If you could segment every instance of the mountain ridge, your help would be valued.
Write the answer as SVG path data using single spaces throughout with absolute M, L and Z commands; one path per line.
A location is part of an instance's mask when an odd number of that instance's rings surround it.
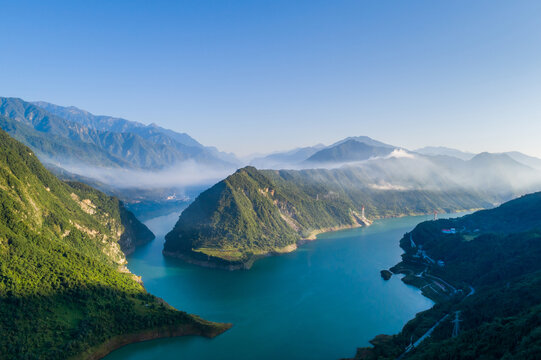
M 436 210 L 444 212 L 493 206 L 483 195 L 451 183 L 446 190 L 430 190 L 374 187 L 367 175 L 357 168 L 349 168 L 330 170 L 258 170 L 252 167 L 244 167 L 199 195 L 193 203 L 183 212 L 174 228 L 166 237 L 163 254 L 231 269 L 249 268 L 255 259 L 264 255 L 294 250 L 303 239 L 312 239 L 316 233 L 328 230 L 365 225 L 372 219 L 393 216 L 431 213 Z M 367 218 L 362 217 L 364 206 Z
M 99 121 L 96 116 L 86 113 L 90 118 L 83 121 L 75 115 L 78 121 L 67 120 L 33 104 L 17 98 L 0 98 L 0 115 L 31 127 L 39 133 L 51 134 L 72 140 L 72 145 L 86 146 L 91 143 L 99 148 L 99 152 L 103 152 L 109 155 L 114 163 L 125 167 L 125 163 L 134 168 L 151 169 L 156 169 L 173 166 L 177 163 L 191 159 L 216 166 L 228 167 L 233 165 L 215 156 L 216 151 L 212 148 L 207 149 L 188 136 L 184 136 L 156 126 L 145 126 L 141 124 L 118 118 L 105 117 L 104 122 L 112 121 L 124 129 L 128 128 L 132 131 L 120 132 L 107 130 L 105 125 L 96 125 Z M 185 141 L 199 144 L 198 146 L 187 145 L 172 138 L 172 134 L 176 134 L 178 138 L 182 137 Z M 65 154 L 57 153 L 53 156 L 59 163 L 64 160 Z M 119 130 L 115 125 L 110 125 L 110 129 Z M 85 160 L 79 159 L 72 153 L 74 161 Z M 102 165 L 97 158 L 94 165 Z M 58 112 L 61 107 L 54 107 Z M 34 149 L 39 152 L 41 148 Z M 94 126 L 89 128 L 88 124 Z

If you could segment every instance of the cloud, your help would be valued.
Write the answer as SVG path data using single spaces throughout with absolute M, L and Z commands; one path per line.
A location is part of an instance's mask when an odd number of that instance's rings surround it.
M 119 189 L 142 188 L 154 189 L 159 188 L 180 188 L 197 185 L 206 184 L 212 184 L 224 178 L 237 169 L 231 169 L 217 168 L 205 165 L 199 164 L 192 160 L 189 160 L 165 169 L 155 171 L 100 167 L 76 164 L 61 164 L 60 166 L 71 173 L 90 178 Z
M 402 149 L 395 149 L 388 155 L 384 158 L 407 158 L 414 159 L 415 157 L 415 155 L 411 153 L 406 150 Z

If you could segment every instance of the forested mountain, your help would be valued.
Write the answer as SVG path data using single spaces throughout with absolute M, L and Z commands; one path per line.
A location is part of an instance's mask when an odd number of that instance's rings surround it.
M 214 166 L 235 167 L 220 157 L 227 157 L 212 148 L 204 147 L 186 134 L 181 134 L 153 125 L 147 126 L 122 119 L 93 115 L 74 108 L 64 108 L 45 103 L 36 103 L 46 108 L 15 98 L 0 98 L 0 115 L 4 116 L 4 129 L 35 150 L 37 154 L 60 165 L 76 163 L 106 167 L 114 166 L 141 169 L 157 169 L 169 167 L 186 160 L 190 160 Z M 63 141 L 67 142 L 66 147 L 59 146 Z M 23 129 L 20 125 L 26 125 Z
M 59 180 L 43 167 L 32 150 L 16 141 L 0 129 L 0 335 L 0 358 L 5 359 L 41 359 L 96 358 L 123 344 L 134 335 L 144 338 L 185 334 L 198 334 L 212 337 L 226 328 L 176 310 L 161 300 L 146 292 L 139 278 L 127 271 L 124 251 L 130 252 L 136 245 L 153 240 L 153 234 L 128 211 L 121 202 L 81 183 L 66 183 Z
M 176 132 L 166 133 L 171 130 L 164 129 L 154 124 L 148 126 L 134 121 L 130 121 L 125 119 L 102 115 L 94 115 L 89 112 L 73 106 L 65 107 L 41 101 L 37 101 L 32 103 L 54 115 L 78 123 L 87 127 L 102 131 L 123 132 L 135 133 L 144 138 L 148 138 L 157 133 L 164 133 L 171 136 L 174 140 L 183 145 L 203 148 L 204 146 L 185 133 L 174 133 Z
M 386 171 L 385 177 L 380 177 L 376 170 L 354 167 L 330 170 L 267 170 L 261 171 L 251 167 L 243 168 L 203 193 L 182 213 L 176 226 L 166 237 L 163 253 L 206 265 L 236 268 L 249 267 L 252 261 L 260 255 L 294 250 L 299 240 L 313 237 L 319 231 L 360 225 L 364 223 L 361 212 L 364 205 L 367 218 L 372 219 L 391 216 L 408 215 L 491 207 L 498 199 L 497 195 L 482 192 L 453 183 L 444 176 L 438 177 L 423 188 L 425 178 L 415 168 L 404 174 L 403 170 L 409 168 L 406 159 L 390 159 L 389 163 L 381 165 L 380 172 Z M 399 176 L 401 182 L 393 186 L 394 176 Z
M 164 253 L 202 264 L 238 268 L 249 267 L 253 260 L 262 255 L 294 250 L 300 240 L 312 237 L 317 231 L 362 225 L 360 214 L 364 206 L 367 219 L 375 219 L 384 217 L 487 208 L 525 193 L 541 189 L 541 176 L 537 171 L 517 162 L 506 155 L 482 153 L 467 161 L 445 156 L 425 156 L 407 153 L 405 156 L 372 159 L 359 164 L 332 169 L 280 170 L 258 170 L 250 166 L 240 170 L 201 194 L 181 215 L 174 229 L 166 237 Z M 355 139 L 340 143 L 344 146 Z M 392 147 L 380 148 L 394 151 Z
M 146 125 L 137 122 L 115 117 L 100 115 L 94 115 L 87 111 L 77 108 L 73 106 L 65 107 L 41 101 L 32 103 L 51 113 L 58 116 L 96 130 L 135 134 L 152 143 L 172 147 L 181 152 L 185 152 L 201 161 L 213 161 L 220 160 L 226 163 L 233 164 L 237 164 L 238 160 L 234 155 L 221 152 L 214 147 L 204 146 L 187 134 L 185 133 L 179 133 L 159 126 L 154 123 Z
M 456 358 L 479 359 L 537 359 L 541 349 L 541 218 L 541 193 L 538 192 L 515 199 L 493 209 L 480 211 L 460 218 L 423 222 L 401 240 L 401 246 L 406 252 L 401 263 L 391 270 L 406 274 L 404 281 L 423 289 L 424 293 L 438 301 L 433 308 L 420 314 L 406 325 L 400 334 L 393 336 L 378 336 L 372 342 L 376 347 L 359 349 L 356 359 L 385 359 L 396 358 L 403 352 L 405 359 L 452 359 Z M 405 353 L 407 346 L 416 341 L 436 323 L 432 335 Z M 445 229 L 455 229 L 449 233 Z

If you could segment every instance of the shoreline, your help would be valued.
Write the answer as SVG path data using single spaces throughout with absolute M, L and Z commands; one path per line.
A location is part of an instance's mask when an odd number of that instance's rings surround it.
M 407 251 L 402 245 L 402 238 L 399 242 L 400 247 L 404 252 L 402 255 L 402 260 L 390 268 L 382 271 L 389 271 L 393 275 L 405 275 L 400 279 L 403 284 L 415 287 L 425 297 L 434 302 L 432 307 L 415 315 L 414 317 L 407 321 L 399 332 L 391 335 L 383 334 L 379 334 L 369 341 L 372 346 L 358 347 L 356 353 L 353 358 L 342 360 L 368 360 L 373 359 L 374 353 L 380 346 L 395 336 L 400 335 L 409 324 L 419 319 L 421 314 L 433 310 L 439 305 L 444 306 L 444 304 L 452 302 L 454 298 L 456 299 L 457 289 L 462 291 L 464 287 L 458 286 L 455 288 L 446 281 L 446 280 L 430 274 L 424 274 L 427 270 L 426 264 L 420 266 L 420 264 L 413 262 Z M 462 296 L 461 301 L 472 294 L 475 290 L 470 286 L 470 293 Z M 469 210 L 455 211 L 454 213 L 470 212 L 475 210 Z M 434 328 L 445 319 L 440 319 L 432 328 Z M 440 291 L 433 290 L 437 286 L 431 287 L 435 284 L 440 287 Z M 401 358 L 410 350 L 407 350 L 398 357 Z M 427 333 L 431 333 L 430 329 Z M 423 336 L 431 336 L 426 334 Z
M 192 251 L 190 254 L 179 252 L 170 252 L 163 250 L 162 253 L 165 256 L 180 259 L 188 263 L 204 267 L 233 271 L 238 270 L 249 270 L 257 260 L 267 257 L 280 255 L 296 251 L 298 247 L 309 242 L 317 240 L 317 235 L 337 231 L 369 226 L 370 225 L 356 224 L 330 227 L 314 230 L 306 237 L 299 239 L 296 243 L 261 254 L 255 254 L 245 261 L 228 261 L 224 259 Z M 199 259 L 189 255 L 193 254 L 198 257 L 207 256 L 207 260 Z
M 245 261 L 230 261 L 210 255 L 206 255 L 202 253 L 193 251 L 189 253 L 162 251 L 164 256 L 180 259 L 188 263 L 205 267 L 232 271 L 239 270 L 248 270 L 252 267 L 254 262 L 262 258 L 279 255 L 296 251 L 298 247 L 309 242 L 317 240 L 317 236 L 321 234 L 338 231 L 370 226 L 376 220 L 398 218 L 410 216 L 418 216 L 431 215 L 431 213 L 415 213 L 413 214 L 401 214 L 395 215 L 374 217 L 373 220 L 361 221 L 357 221 L 353 224 L 347 225 L 341 225 L 313 230 L 307 236 L 297 240 L 295 244 L 291 244 L 279 249 L 260 254 L 255 254 Z M 480 209 L 462 209 L 450 213 L 459 213 L 475 211 Z M 201 258 L 206 256 L 206 259 Z
M 297 244 L 291 244 L 281 248 L 266 253 L 253 255 L 246 261 L 229 261 L 209 255 L 207 255 L 197 252 L 190 252 L 197 256 L 207 256 L 208 260 L 197 259 L 185 253 L 177 252 L 170 252 L 163 250 L 162 253 L 165 256 L 180 259 L 188 263 L 204 267 L 233 271 L 238 270 L 249 270 L 252 266 L 254 262 L 262 258 L 273 256 L 276 256 L 296 251 L 298 247 Z M 216 259 L 214 261 L 210 259 Z
M 213 338 L 230 329 L 233 325 L 229 323 L 211 323 L 203 329 L 199 328 L 193 324 L 183 324 L 176 326 L 164 326 L 116 336 L 99 345 L 97 345 L 78 355 L 72 358 L 72 360 L 78 359 L 89 360 L 98 360 L 103 358 L 118 349 L 130 344 L 147 341 L 165 338 L 185 336 L 201 336 L 209 338 Z

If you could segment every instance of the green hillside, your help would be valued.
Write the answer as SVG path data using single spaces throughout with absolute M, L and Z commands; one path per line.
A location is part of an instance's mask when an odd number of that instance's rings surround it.
M 360 170 L 352 168 L 334 170 L 274 171 L 269 170 L 261 171 L 250 166 L 240 170 L 201 194 L 181 215 L 174 229 L 167 235 L 164 250 L 165 255 L 180 257 L 200 264 L 233 268 L 249 267 L 256 258 L 263 255 L 294 250 L 300 240 L 314 237 L 317 232 L 362 225 L 361 208 L 365 205 L 367 218 L 374 219 L 383 217 L 429 213 L 435 211 L 452 211 L 492 206 L 473 192 L 458 188 L 446 191 L 414 190 L 377 190 L 368 186 L 368 180 Z
M 152 331 L 155 337 L 184 333 L 213 336 L 225 328 L 171 308 L 161 300 L 146 292 L 138 278 L 127 270 L 123 248 L 128 251 L 138 244 L 153 239 L 153 234 L 116 200 L 82 184 L 61 182 L 44 168 L 30 149 L 16 141 L 0 130 L 0 335 L 0 358 L 5 359 L 41 359 L 84 358 L 95 352 L 103 355 L 125 340 L 124 336 Z
M 400 334 L 392 336 L 379 336 L 372 341 L 375 347 L 359 349 L 356 359 L 393 359 L 402 354 L 410 342 L 415 341 L 440 319 L 444 319 L 435 329 L 432 335 L 402 357 L 409 359 L 538 359 L 541 351 L 541 238 L 541 193 L 534 193 L 506 203 L 494 209 L 481 211 L 461 218 L 426 222 L 420 224 L 400 241 L 406 252 L 403 256 L 403 261 L 391 270 L 406 274 L 404 281 L 423 289 L 423 293 L 438 301 L 433 308 L 420 314 L 406 325 Z M 438 266 L 416 256 L 420 246 L 431 259 L 444 261 L 444 266 Z M 460 323 L 458 333 L 453 336 L 454 320 L 458 316 Z M 445 234 L 441 230 L 455 227 L 456 234 Z M 455 287 L 458 291 L 454 292 L 445 284 Z

